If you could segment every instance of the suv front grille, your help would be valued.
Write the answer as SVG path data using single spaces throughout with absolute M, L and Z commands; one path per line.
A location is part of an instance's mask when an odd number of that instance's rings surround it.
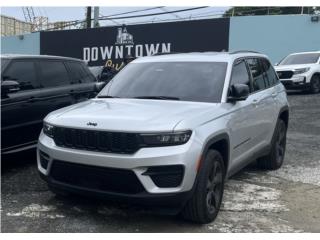
M 277 72 L 279 79 L 290 79 L 293 75 L 293 71 L 277 71 Z
M 130 170 L 101 167 L 87 165 L 67 162 L 62 161 L 58 160 L 54 160 L 50 172 L 50 176 L 56 181 L 62 183 L 80 187 L 92 190 L 95 190 L 107 192 L 111 192 L 127 194 L 136 194 L 146 191 L 138 179 L 134 172 Z
M 59 127 L 55 127 L 53 135 L 54 140 L 56 145 L 62 147 L 84 150 L 115 153 L 131 154 L 136 152 L 140 148 L 139 139 L 139 135 L 135 133 L 108 132 L 92 130 L 85 130 L 66 128 Z

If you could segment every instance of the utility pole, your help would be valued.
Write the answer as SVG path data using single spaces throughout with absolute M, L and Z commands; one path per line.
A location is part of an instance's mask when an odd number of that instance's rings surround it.
M 87 7 L 86 18 L 86 28 L 91 28 L 91 7 Z
M 98 20 L 99 16 L 99 7 L 94 7 L 94 22 L 93 27 L 99 27 L 99 18 Z

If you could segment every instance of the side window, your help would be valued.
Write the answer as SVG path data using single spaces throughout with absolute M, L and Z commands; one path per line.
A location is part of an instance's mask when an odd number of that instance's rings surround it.
M 253 79 L 253 91 L 257 91 L 262 90 L 266 88 L 265 83 L 265 81 L 263 75 L 263 71 L 262 67 L 257 58 L 251 58 L 246 60 L 249 66 Z
M 8 68 L 4 73 L 2 77 L 3 80 L 13 80 L 18 82 L 20 86 L 20 90 L 28 90 L 35 89 L 40 87 L 38 83 L 37 83 L 35 66 L 33 61 L 13 61 Z
M 39 64 L 41 72 L 41 85 L 44 87 L 54 87 L 58 86 L 69 85 L 70 83 L 68 73 L 65 66 L 63 62 L 55 61 L 40 61 Z
M 245 84 L 249 86 L 250 88 L 250 79 L 249 74 L 247 69 L 246 64 L 244 60 L 238 60 L 240 61 L 236 61 L 233 66 L 231 80 L 231 84 L 229 85 L 240 84 Z
M 85 82 L 95 82 L 96 80 L 95 76 L 93 74 L 89 69 L 88 66 L 83 63 L 81 65 L 85 73 L 86 73 Z
M 272 86 L 277 84 L 279 82 L 278 77 L 275 71 L 268 60 L 262 58 L 261 61 L 262 64 L 265 72 L 266 79 L 268 83 L 268 86 Z
M 70 74 L 71 78 L 73 83 L 81 83 L 86 82 L 85 79 L 87 74 L 86 73 L 81 65 L 81 63 L 75 62 L 68 62 L 65 64 L 67 64 Z
M 95 80 L 95 78 L 88 68 L 87 70 L 86 67 L 83 63 L 79 62 L 67 62 L 68 68 L 69 69 L 73 84 L 74 83 L 85 83 L 94 82 Z

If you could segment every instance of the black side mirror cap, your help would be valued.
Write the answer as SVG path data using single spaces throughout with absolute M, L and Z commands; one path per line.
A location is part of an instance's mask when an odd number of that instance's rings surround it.
M 5 95 L 11 93 L 18 92 L 20 90 L 19 83 L 13 80 L 5 80 L 1 82 L 1 89 L 2 95 Z
M 248 85 L 244 84 L 235 84 L 231 86 L 230 91 L 228 98 L 228 100 L 229 102 L 242 101 L 247 99 L 249 95 L 250 91 L 250 89 Z

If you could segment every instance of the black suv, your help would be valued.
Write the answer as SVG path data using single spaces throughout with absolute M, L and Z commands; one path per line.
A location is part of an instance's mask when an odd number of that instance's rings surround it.
M 87 99 L 93 97 L 97 94 L 98 89 L 95 78 L 83 61 L 77 59 L 71 58 L 51 56 L 11 55 L 10 55 L 1 55 L 1 115 L 1 154 L 12 153 L 35 147 L 42 127 L 42 120 L 49 112 Z

